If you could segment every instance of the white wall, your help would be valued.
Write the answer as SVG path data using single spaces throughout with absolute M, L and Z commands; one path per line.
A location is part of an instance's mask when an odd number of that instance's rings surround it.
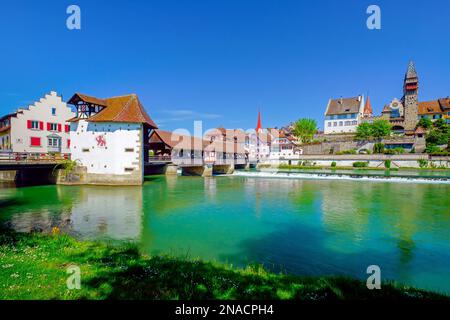
M 86 167 L 88 173 L 103 174 L 113 174 L 118 175 L 135 174 L 138 170 L 142 171 L 143 151 L 142 145 L 143 137 L 143 128 L 142 124 L 130 123 L 121 123 L 109 122 L 101 123 L 89 122 L 85 120 L 71 123 L 70 131 L 72 160 L 78 160 L 82 165 Z M 97 140 L 102 135 L 106 142 L 106 146 L 100 146 Z M 134 168 L 134 171 L 126 171 L 125 168 Z M 133 148 L 132 152 L 124 150 Z
M 70 149 L 66 146 L 70 135 L 63 130 L 67 120 L 76 116 L 58 94 L 52 91 L 36 102 L 27 109 L 23 109 L 23 113 L 18 113 L 16 117 L 11 117 L 11 143 L 13 152 L 27 152 L 46 153 L 53 150 L 49 150 L 47 138 L 50 134 L 61 137 L 61 153 L 69 153 Z M 28 120 L 43 121 L 43 130 L 28 129 Z M 47 123 L 56 123 L 61 124 L 61 132 L 47 131 Z M 41 147 L 31 147 L 31 137 L 37 137 L 41 138 Z M 56 108 L 56 115 L 52 115 L 52 108 Z
M 336 133 L 347 133 L 356 132 L 356 128 L 359 123 L 360 123 L 359 114 L 357 119 L 343 119 L 325 120 L 324 123 L 324 132 L 325 134 Z M 346 120 L 347 121 L 356 121 L 356 124 L 352 125 L 345 125 Z M 334 126 L 334 122 L 336 122 L 338 126 Z M 342 126 L 339 125 L 340 122 L 342 122 Z M 328 126 L 329 123 L 331 123 L 331 126 Z

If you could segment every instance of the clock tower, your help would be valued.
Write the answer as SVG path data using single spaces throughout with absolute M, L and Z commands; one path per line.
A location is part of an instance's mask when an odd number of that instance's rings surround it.
M 415 130 L 416 125 L 418 120 L 418 92 L 419 82 L 415 66 L 413 61 L 410 61 L 408 67 L 404 80 L 404 94 L 403 98 L 404 112 L 404 125 L 405 133 L 410 133 Z

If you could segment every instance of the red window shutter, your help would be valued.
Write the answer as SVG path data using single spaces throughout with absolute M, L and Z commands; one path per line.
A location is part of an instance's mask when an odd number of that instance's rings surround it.
M 70 125 L 67 125 L 66 123 L 65 128 L 65 132 L 69 132 L 70 130 Z
M 45 124 L 41 121 L 40 120 L 39 125 L 40 130 L 43 130 L 43 124 Z
M 31 146 L 41 146 L 41 138 L 39 137 L 31 137 Z
M 32 124 L 31 120 L 28 120 L 27 123 L 27 127 L 29 130 L 30 128 L 31 130 Z
M 58 132 L 61 132 L 62 131 L 62 127 L 61 124 L 57 124 Z
M 70 141 L 71 143 L 70 139 L 67 139 L 67 148 L 70 148 Z
M 47 130 L 50 131 L 51 129 L 51 123 L 47 123 Z

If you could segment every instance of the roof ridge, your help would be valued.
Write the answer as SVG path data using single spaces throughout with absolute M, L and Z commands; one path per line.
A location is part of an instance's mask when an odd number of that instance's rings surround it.
M 113 119 L 115 120 L 121 116 L 124 112 L 128 111 L 128 109 L 130 105 L 130 104 L 134 98 L 136 98 L 135 96 L 131 95 L 129 99 L 125 105 L 120 112 L 116 114 L 116 115 Z M 127 95 L 123 96 L 121 97 L 127 97 L 125 96 Z M 139 105 L 139 100 L 137 101 L 138 103 Z

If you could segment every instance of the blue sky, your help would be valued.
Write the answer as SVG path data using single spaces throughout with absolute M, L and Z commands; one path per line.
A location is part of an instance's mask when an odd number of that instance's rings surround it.
M 204 120 L 204 129 L 219 126 L 249 129 L 256 127 L 257 111 L 261 109 L 263 126 L 282 126 L 301 117 L 315 118 L 321 127 L 323 114 L 329 97 L 352 96 L 369 92 L 374 110 L 377 114 L 390 99 L 402 96 L 402 82 L 409 58 L 414 60 L 420 77 L 420 101 L 450 96 L 450 0 L 412 1 L 366 1 L 362 0 L 332 1 L 219 0 L 199 1 L 86 1 L 82 0 L 28 1 L 4 1 L 0 6 L 0 113 L 4 114 L 25 105 L 53 89 L 68 99 L 76 91 L 100 97 L 137 93 L 153 120 L 164 129 L 193 128 L 193 120 Z M 371 3 L 381 6 L 382 30 L 369 30 L 366 26 L 366 9 Z M 72 3 L 81 7 L 82 29 L 70 31 L 66 27 L 66 9 Z

